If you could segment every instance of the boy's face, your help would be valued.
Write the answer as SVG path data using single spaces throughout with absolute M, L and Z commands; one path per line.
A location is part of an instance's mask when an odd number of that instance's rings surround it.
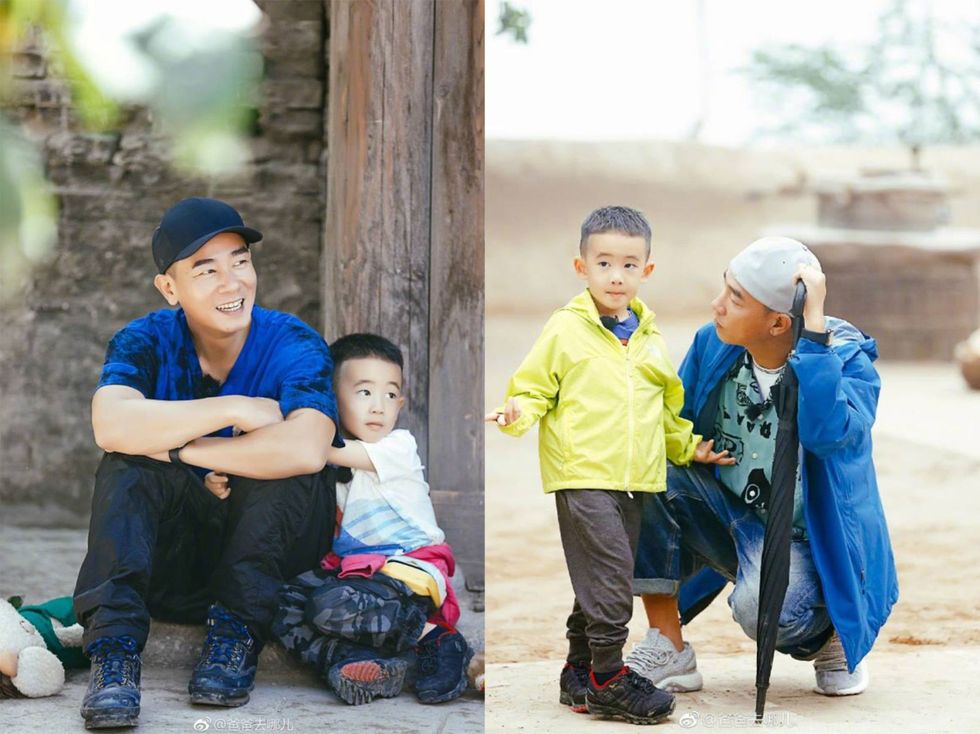
M 346 435 L 369 443 L 377 442 L 392 432 L 405 399 L 401 394 L 402 380 L 402 370 L 397 364 L 375 357 L 345 360 L 341 365 L 335 383 L 341 426 Z
M 240 235 L 233 233 L 222 233 L 211 239 L 194 254 L 174 263 L 165 274 L 156 276 L 154 283 L 171 306 L 180 304 L 193 328 L 219 336 L 229 335 L 249 327 L 255 296 L 257 279 L 248 247 Z
M 726 270 L 721 292 L 711 303 L 716 331 L 722 342 L 750 348 L 771 338 L 783 335 L 791 323 L 788 316 L 769 309 L 750 294 Z
M 574 259 L 575 272 L 586 282 L 600 315 L 614 316 L 622 321 L 626 316 L 629 303 L 636 295 L 640 283 L 646 280 L 654 269 L 654 264 L 649 262 L 645 239 L 640 236 L 633 236 L 615 232 L 590 235 L 586 243 L 584 255 Z

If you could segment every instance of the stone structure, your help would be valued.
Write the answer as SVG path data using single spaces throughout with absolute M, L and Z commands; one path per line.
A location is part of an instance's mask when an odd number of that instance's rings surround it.
M 818 225 L 771 228 L 767 233 L 793 236 L 808 245 L 819 258 L 828 278 L 827 313 L 849 320 L 876 339 L 882 358 L 914 360 L 952 360 L 955 345 L 980 326 L 980 294 L 977 263 L 980 259 L 980 230 L 946 228 L 949 219 L 948 186 L 942 181 L 920 173 L 866 175 L 849 181 L 828 182 L 817 186 Z
M 34 272 L 23 296 L 2 307 L 0 341 L 0 495 L 6 521 L 86 524 L 94 470 L 100 455 L 92 440 L 89 403 L 110 336 L 126 322 L 145 313 L 151 304 L 167 305 L 152 286 L 151 234 L 166 207 L 185 196 L 208 195 L 228 200 L 266 235 L 254 258 L 260 274 L 259 303 L 268 307 L 287 310 L 319 328 L 321 307 L 320 258 L 324 210 L 325 166 L 324 134 L 327 22 L 326 4 L 318 0 L 260 0 L 269 22 L 260 42 L 266 70 L 251 142 L 253 157 L 245 172 L 231 180 L 202 180 L 179 175 L 168 164 L 168 149 L 144 109 L 126 109 L 118 131 L 94 134 L 82 129 L 72 108 L 66 84 L 50 67 L 41 38 L 34 39 L 15 59 L 15 93 L 4 109 L 42 147 L 47 172 L 60 206 L 58 240 L 51 262 Z
M 483 588 L 482 243 L 483 4 L 477 0 L 257 0 L 267 16 L 260 43 L 265 71 L 252 131 L 250 165 L 232 179 L 190 179 L 175 172 L 168 163 L 168 147 L 144 109 L 126 109 L 116 131 L 96 135 L 81 128 L 65 85 L 36 37 L 15 58 L 15 92 L 4 110 L 38 142 L 60 209 L 58 240 L 51 262 L 35 271 L 23 295 L 2 306 L 0 341 L 0 501 L 6 523 L 86 526 L 98 450 L 91 437 L 90 401 L 110 336 L 127 322 L 165 303 L 152 286 L 151 234 L 165 208 L 185 196 L 208 195 L 227 200 L 266 236 L 255 252 L 261 305 L 294 313 L 332 339 L 349 330 L 377 330 L 400 342 L 406 351 L 409 400 L 403 423 L 416 431 L 438 515 L 472 589 Z M 331 17 L 338 28 L 332 49 L 328 41 Z M 380 111 L 362 105 L 366 99 L 380 100 Z M 393 226 L 377 228 L 378 212 Z M 378 167 L 358 158 L 367 152 Z M 429 319 L 437 325 L 430 339 Z

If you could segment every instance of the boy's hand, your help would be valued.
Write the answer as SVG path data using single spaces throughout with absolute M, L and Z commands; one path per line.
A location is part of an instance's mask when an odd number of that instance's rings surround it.
M 712 451 L 714 443 L 714 439 L 706 441 L 701 441 L 695 450 L 693 460 L 700 463 L 726 465 L 733 465 L 737 463 L 734 457 L 729 456 L 729 451 L 725 450 L 717 453 Z
M 513 397 L 508 400 L 503 413 L 497 412 L 490 413 L 485 416 L 485 422 L 497 423 L 498 425 L 507 426 L 517 421 L 521 417 L 521 412 L 518 401 L 516 397 Z
M 220 499 L 225 500 L 230 494 L 229 480 L 227 475 L 215 472 L 209 472 L 204 479 L 205 485 L 210 492 Z

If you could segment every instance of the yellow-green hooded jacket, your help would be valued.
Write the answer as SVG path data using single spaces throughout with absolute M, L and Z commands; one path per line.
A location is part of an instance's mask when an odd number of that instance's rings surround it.
M 572 487 L 656 493 L 665 489 L 666 458 L 679 465 L 688 464 L 701 437 L 693 433 L 693 423 L 679 416 L 684 400 L 683 386 L 669 358 L 665 343 L 655 324 L 653 312 L 638 298 L 629 303 L 640 323 L 626 346 L 602 325 L 594 301 L 587 290 L 552 315 L 532 349 L 508 384 L 507 399 L 517 397 L 521 412 L 519 419 L 501 431 L 519 437 L 540 419 L 539 453 L 545 493 Z

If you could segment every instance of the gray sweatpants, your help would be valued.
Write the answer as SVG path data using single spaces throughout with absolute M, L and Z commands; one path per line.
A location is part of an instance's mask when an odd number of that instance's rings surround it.
M 622 651 L 628 635 L 628 625 L 633 609 L 632 576 L 641 520 L 641 497 L 621 491 L 586 489 L 566 489 L 555 492 L 558 519 L 563 548 L 575 599 L 572 612 L 567 621 L 568 661 L 574 664 L 592 664 L 593 669 L 600 673 L 616 671 L 623 666 Z

